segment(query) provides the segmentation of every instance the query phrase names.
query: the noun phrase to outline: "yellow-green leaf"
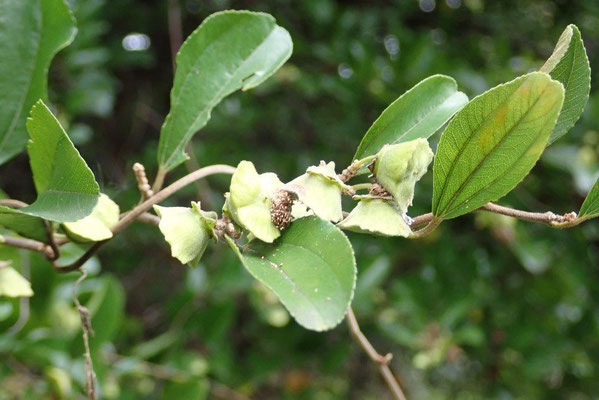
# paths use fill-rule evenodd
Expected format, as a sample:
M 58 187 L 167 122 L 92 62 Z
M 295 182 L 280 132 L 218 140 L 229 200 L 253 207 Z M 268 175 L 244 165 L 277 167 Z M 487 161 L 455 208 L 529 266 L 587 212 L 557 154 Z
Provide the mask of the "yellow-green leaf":
M 478 208 L 490 201 L 497 200 L 509 192 L 527 175 L 539 158 L 555 125 L 564 97 L 564 89 L 561 83 L 553 80 L 545 73 L 533 72 L 496 87 L 475 98 L 455 116 L 442 135 L 434 162 L 433 215 L 443 218 L 453 218 Z

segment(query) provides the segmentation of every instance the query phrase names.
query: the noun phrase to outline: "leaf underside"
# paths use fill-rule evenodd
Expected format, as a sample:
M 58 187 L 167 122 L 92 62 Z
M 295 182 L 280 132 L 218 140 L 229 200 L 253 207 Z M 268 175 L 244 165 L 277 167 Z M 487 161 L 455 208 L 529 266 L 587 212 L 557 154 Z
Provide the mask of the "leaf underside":
M 434 163 L 433 214 L 438 217 L 453 218 L 478 208 L 490 201 L 496 200 L 508 193 L 528 174 L 540 156 L 554 127 L 563 102 L 564 92 L 563 86 L 544 73 L 534 72 L 496 87 L 475 98 L 454 117 L 441 137 Z

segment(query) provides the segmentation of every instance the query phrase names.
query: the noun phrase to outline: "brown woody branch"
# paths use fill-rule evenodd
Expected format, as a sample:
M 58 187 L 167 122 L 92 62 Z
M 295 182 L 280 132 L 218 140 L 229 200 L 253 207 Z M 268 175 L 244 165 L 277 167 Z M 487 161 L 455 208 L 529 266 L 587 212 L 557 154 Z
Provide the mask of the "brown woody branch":
M 382 376 L 394 397 L 396 400 L 407 400 L 397 380 L 390 369 L 388 364 L 392 358 L 392 354 L 389 353 L 384 356 L 378 353 L 367 338 L 362 332 L 359 326 L 358 322 L 352 309 L 348 307 L 346 319 L 349 328 L 354 337 L 368 356 L 377 366 Z

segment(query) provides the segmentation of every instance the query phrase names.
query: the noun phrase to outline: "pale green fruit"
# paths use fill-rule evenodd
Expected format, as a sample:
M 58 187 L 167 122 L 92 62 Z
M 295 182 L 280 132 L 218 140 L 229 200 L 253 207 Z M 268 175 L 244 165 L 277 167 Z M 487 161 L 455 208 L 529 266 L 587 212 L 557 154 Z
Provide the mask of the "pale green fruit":
M 401 213 L 406 213 L 408 208 L 412 203 L 414 195 L 414 188 L 416 183 L 426 172 L 428 166 L 432 160 L 434 155 L 430 148 L 426 139 L 420 138 L 414 140 L 393 145 L 387 145 L 383 147 L 377 155 L 376 161 L 374 165 L 374 174 L 376 179 L 394 198 Z
M 340 180 L 335 172 L 335 165 L 333 161 L 327 164 L 322 163 L 318 166 L 312 166 L 307 169 L 306 173 L 298 177 L 286 185 L 285 188 L 296 195 L 299 201 L 309 208 L 315 215 L 325 220 L 337 222 L 343 218 L 341 200 L 342 192 L 345 190 L 349 191 L 349 187 Z
M 248 161 L 241 161 L 231 179 L 230 192 L 226 196 L 225 210 L 236 223 L 248 231 L 255 237 L 262 241 L 271 243 L 280 236 L 280 232 L 273 223 L 271 219 L 271 199 L 277 191 L 281 189 L 283 184 L 274 173 L 258 174 L 253 164 Z
M 361 200 L 344 220 L 337 225 L 342 229 L 362 233 L 376 234 L 383 236 L 395 236 L 408 237 L 412 232 L 409 226 L 391 201 L 375 197 L 361 196 L 355 196 Z
M 12 267 L 8 266 L 8 263 L 0 262 L 0 296 L 13 297 L 31 297 L 33 293 L 30 282 L 28 281 Z M 1 237 L 0 242 L 1 244 Z
M 216 222 L 216 213 L 201 211 L 199 204 L 192 203 L 192 208 L 182 207 L 163 207 L 155 205 L 154 209 L 160 218 L 159 228 L 170 246 L 172 256 L 184 264 L 197 265 L 207 246 L 210 238 L 215 237 L 212 230 Z
M 105 194 L 100 194 L 97 205 L 93 210 L 91 214 L 77 221 L 64 223 L 62 225 L 66 233 L 73 241 L 80 242 L 95 242 L 110 239 L 112 236 L 111 228 L 119 221 L 120 210 L 118 205 Z

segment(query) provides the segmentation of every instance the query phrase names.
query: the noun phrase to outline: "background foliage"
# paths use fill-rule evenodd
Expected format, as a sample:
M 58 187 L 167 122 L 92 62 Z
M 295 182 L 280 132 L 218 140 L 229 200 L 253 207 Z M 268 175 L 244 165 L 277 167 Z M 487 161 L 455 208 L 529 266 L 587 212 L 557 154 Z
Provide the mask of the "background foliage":
M 349 234 L 356 248 L 359 275 L 354 304 L 359 320 L 379 350 L 394 352 L 393 366 L 412 398 L 591 398 L 599 389 L 599 226 L 594 221 L 565 232 L 481 212 L 449 221 L 424 241 L 374 238 Z M 198 165 L 252 160 L 260 171 L 275 170 L 285 182 L 322 158 L 347 166 L 363 134 L 384 108 L 407 89 L 429 75 L 440 73 L 452 76 L 470 97 L 542 65 L 562 30 L 571 22 L 580 27 L 592 68 L 599 71 L 599 5 L 595 0 L 553 1 L 428 0 L 384 2 L 180 0 L 185 36 L 210 13 L 228 8 L 270 12 L 291 34 L 295 50 L 289 62 L 270 81 L 248 93 L 235 93 L 215 109 L 211 120 L 193 142 Z M 230 389 L 253 398 L 379 398 L 387 393 L 375 370 L 353 343 L 344 325 L 324 334 L 306 331 L 291 320 L 284 309 L 244 271 L 235 255 L 224 246 L 210 248 L 196 270 L 178 265 L 156 228 L 136 224 L 89 263 L 90 276 L 82 286 L 82 296 L 93 315 L 92 349 L 103 398 L 231 398 Z M 126 210 L 140 199 L 130 166 L 138 160 L 153 174 L 160 126 L 167 112 L 172 76 L 166 2 L 133 0 L 71 0 L 79 31 L 73 44 L 57 55 L 50 72 L 49 97 L 66 129 L 99 180 L 102 188 Z M 78 397 L 84 384 L 79 315 L 72 304 L 71 287 L 77 274 L 57 275 L 40 256 L 0 247 L 1 258 L 14 258 L 33 286 L 29 318 L 21 328 L 19 300 L 0 300 L 0 398 Z M 583 117 L 571 132 L 548 149 L 529 177 L 500 203 L 523 209 L 564 213 L 578 208 L 596 177 L 599 166 L 599 93 L 593 89 Z M 0 169 L 0 180 L 8 196 L 30 202 L 36 198 L 26 156 L 22 155 Z M 200 200 L 206 209 L 220 208 L 229 181 L 216 178 L 186 190 L 166 205 L 188 205 L 190 200 Z M 429 172 L 418 187 L 412 214 L 429 212 L 433 177 Z M 150 45 L 146 50 L 126 51 L 125 47 Z M 82 250 L 72 247 L 73 257 Z

